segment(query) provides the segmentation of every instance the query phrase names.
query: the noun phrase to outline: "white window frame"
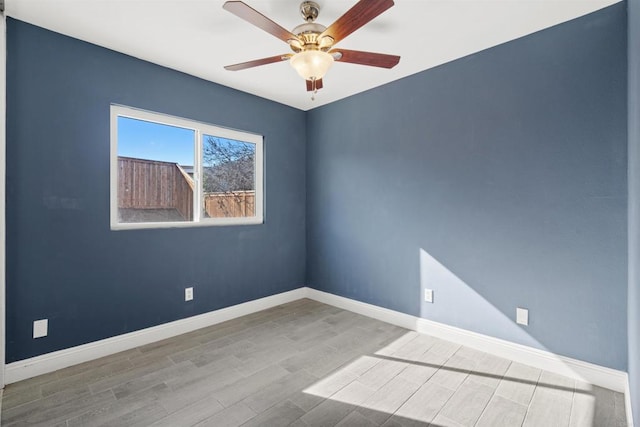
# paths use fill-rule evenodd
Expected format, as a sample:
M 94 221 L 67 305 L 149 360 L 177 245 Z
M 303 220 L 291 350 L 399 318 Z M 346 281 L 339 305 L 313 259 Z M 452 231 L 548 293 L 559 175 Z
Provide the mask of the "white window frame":
M 263 224 L 264 196 L 263 159 L 263 135 L 229 129 L 201 122 L 125 106 L 112 104 L 110 108 L 110 142 L 111 146 L 110 165 L 110 225 L 112 230 L 194 227 L 206 226 Z M 125 117 L 165 125 L 187 129 L 194 131 L 194 181 L 195 187 L 194 196 L 193 221 L 187 221 L 122 223 L 118 221 L 118 117 Z M 202 135 L 208 135 L 255 144 L 255 217 L 202 218 L 202 209 L 201 204 L 203 189 L 201 184 L 202 170 Z

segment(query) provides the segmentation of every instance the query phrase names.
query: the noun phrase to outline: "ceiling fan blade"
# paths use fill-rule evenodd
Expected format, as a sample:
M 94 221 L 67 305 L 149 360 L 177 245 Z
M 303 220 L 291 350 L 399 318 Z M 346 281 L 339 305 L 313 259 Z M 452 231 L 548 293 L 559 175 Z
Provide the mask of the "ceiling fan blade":
M 227 66 L 223 67 L 227 70 L 232 71 L 236 71 L 254 67 L 287 60 L 293 55 L 289 54 L 279 55 L 271 57 L 254 60 Z
M 263 30 L 286 42 L 290 40 L 298 40 L 298 37 L 276 23 L 241 1 L 228 1 L 224 3 L 223 8 L 228 11 Z
M 311 91 L 315 91 L 323 88 L 323 83 L 322 79 L 316 79 L 314 80 L 306 80 L 306 90 L 310 92 Z
M 362 65 L 378 67 L 390 69 L 399 63 L 400 56 L 376 53 L 342 49 L 335 49 L 328 52 L 333 55 L 335 60 L 339 62 L 344 62 Z
M 349 35 L 394 5 L 394 0 L 361 0 L 350 9 L 326 29 L 319 37 L 319 39 L 325 36 L 329 36 L 333 38 L 335 44 Z

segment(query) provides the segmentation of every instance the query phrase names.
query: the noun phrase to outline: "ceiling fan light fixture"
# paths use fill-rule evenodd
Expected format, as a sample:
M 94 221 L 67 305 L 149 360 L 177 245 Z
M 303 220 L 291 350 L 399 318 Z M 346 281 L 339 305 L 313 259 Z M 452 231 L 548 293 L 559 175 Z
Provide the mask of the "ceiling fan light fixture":
M 304 80 L 317 80 L 322 79 L 335 60 L 331 54 L 318 50 L 307 50 L 295 54 L 290 60 L 291 65 Z

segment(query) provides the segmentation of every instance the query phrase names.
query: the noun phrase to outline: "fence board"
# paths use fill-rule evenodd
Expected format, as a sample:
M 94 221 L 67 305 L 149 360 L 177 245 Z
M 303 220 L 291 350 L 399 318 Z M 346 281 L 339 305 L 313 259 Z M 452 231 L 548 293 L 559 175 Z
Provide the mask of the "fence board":
M 236 191 L 238 192 L 220 193 L 208 193 L 204 195 L 204 205 L 206 216 L 213 218 L 226 217 L 248 217 L 255 216 L 255 191 Z
M 164 162 L 123 157 L 118 157 L 118 208 L 139 209 L 176 209 L 185 220 L 191 220 L 193 216 L 193 190 L 188 180 L 189 178 L 176 163 Z

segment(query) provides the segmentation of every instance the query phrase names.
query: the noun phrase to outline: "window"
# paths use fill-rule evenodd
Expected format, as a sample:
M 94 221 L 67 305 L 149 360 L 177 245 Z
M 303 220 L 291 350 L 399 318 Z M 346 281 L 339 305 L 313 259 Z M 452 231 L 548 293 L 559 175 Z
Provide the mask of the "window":
M 121 106 L 111 105 L 111 229 L 174 227 L 212 225 L 256 224 L 263 222 L 263 147 L 262 136 L 218 127 L 204 123 Z

